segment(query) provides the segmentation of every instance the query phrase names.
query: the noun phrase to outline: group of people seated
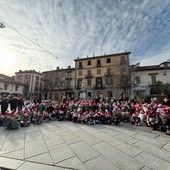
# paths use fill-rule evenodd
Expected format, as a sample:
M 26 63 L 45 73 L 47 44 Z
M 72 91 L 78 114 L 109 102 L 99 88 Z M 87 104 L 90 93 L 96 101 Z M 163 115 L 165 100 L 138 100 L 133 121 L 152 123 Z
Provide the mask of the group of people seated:
M 59 103 L 54 101 L 52 102 L 45 102 L 39 103 L 32 101 L 26 103 L 23 109 L 17 111 L 14 109 L 9 113 L 7 109 L 4 114 L 1 114 L 0 119 L 0 125 L 6 126 L 7 129 L 17 129 L 21 127 L 28 127 L 32 123 L 35 125 L 45 123 L 56 120 L 61 121 L 67 120 L 68 121 L 72 121 L 75 123 L 82 123 L 92 125 L 98 124 L 115 125 L 120 125 L 121 122 L 129 122 L 134 125 L 138 126 L 141 125 L 145 125 L 154 129 L 152 130 L 158 130 L 163 132 L 168 135 L 170 135 L 170 102 L 168 98 L 164 98 L 164 100 L 160 103 L 157 98 L 153 98 L 147 103 L 140 103 L 133 100 L 118 100 L 113 97 L 110 101 L 106 100 L 94 100 L 90 99 L 84 100 L 65 100 Z

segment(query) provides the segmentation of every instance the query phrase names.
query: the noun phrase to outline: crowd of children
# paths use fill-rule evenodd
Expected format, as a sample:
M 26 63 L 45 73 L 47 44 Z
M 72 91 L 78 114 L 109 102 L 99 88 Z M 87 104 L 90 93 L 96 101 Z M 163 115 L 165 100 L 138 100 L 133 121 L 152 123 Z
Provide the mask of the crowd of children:
M 23 109 L 17 109 L 19 110 L 14 109 L 9 113 L 7 109 L 4 113 L 0 115 L 0 125 L 4 126 L 8 129 L 17 129 L 21 127 L 28 127 L 32 122 L 34 125 L 56 120 L 61 121 L 67 120 L 65 121 L 72 121 L 75 123 L 82 123 L 92 125 L 98 124 L 115 125 L 120 125 L 121 122 L 129 122 L 134 125 L 138 126 L 141 125 L 145 125 L 154 129 L 152 130 L 160 130 L 170 136 L 170 102 L 168 98 L 164 98 L 164 102 L 158 102 L 157 98 L 152 98 L 149 102 L 141 103 L 131 100 L 117 100 L 113 97 L 110 101 L 106 100 L 94 100 L 90 99 L 86 100 L 65 100 L 60 103 L 54 102 L 45 102 L 39 103 L 32 101 L 26 103 Z

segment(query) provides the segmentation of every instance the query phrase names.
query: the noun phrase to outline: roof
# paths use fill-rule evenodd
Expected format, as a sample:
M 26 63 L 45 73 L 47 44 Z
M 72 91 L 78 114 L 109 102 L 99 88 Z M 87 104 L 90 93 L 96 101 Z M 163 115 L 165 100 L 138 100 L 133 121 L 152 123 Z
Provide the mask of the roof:
M 121 53 L 109 54 L 106 55 L 98 56 L 89 57 L 83 58 L 78 58 L 73 61 L 77 61 L 84 60 L 90 60 L 88 59 L 92 60 L 90 59 L 103 58 L 110 57 L 114 57 L 122 55 L 128 55 L 132 52 L 125 52 Z
M 18 84 L 23 85 L 23 84 L 15 81 L 14 77 L 10 77 L 6 75 L 2 74 L 0 74 L 0 82 L 2 82 L 14 84 Z
M 44 73 L 55 72 L 63 72 L 63 71 L 67 72 L 71 72 L 75 70 L 75 68 L 64 68 L 66 69 L 60 68 L 62 69 L 59 69 L 47 71 L 42 72 L 44 75 Z
M 17 72 L 14 73 L 16 74 L 20 74 L 31 73 L 35 73 L 41 75 L 43 74 L 39 72 L 34 70 L 23 70 L 25 71 L 20 70 Z
M 166 70 L 164 69 L 168 70 L 166 69 L 170 70 L 170 66 L 166 67 L 168 66 L 164 67 L 161 67 L 162 64 L 170 63 L 168 62 L 164 62 L 158 65 L 144 66 L 139 66 L 135 67 L 135 65 L 132 65 L 132 67 L 134 70 L 135 71 L 148 71 L 161 70 Z

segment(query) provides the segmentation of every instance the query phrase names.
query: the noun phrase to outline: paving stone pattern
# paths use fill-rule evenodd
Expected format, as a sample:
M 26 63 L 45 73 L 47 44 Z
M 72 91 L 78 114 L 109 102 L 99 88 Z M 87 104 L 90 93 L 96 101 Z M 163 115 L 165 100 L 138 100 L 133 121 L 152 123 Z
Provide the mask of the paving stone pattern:
M 0 170 L 10 169 L 15 170 L 67 170 L 71 169 L 76 170 L 76 169 L 85 170 L 157 170 L 163 169 L 164 170 L 170 170 L 170 137 L 161 132 L 153 131 L 150 128 L 142 126 L 139 127 L 133 126 L 127 123 L 122 123 L 121 126 L 105 125 L 95 125 L 75 124 L 72 122 L 65 122 L 54 121 L 40 125 L 32 125 L 27 128 L 21 128 L 17 130 L 6 131 L 4 127 L 0 127 Z

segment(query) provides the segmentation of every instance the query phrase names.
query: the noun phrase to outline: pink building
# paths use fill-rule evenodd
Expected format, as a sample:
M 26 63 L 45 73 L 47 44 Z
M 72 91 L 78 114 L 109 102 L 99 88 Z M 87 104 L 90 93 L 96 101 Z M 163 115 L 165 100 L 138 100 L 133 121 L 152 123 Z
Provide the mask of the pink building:
M 29 98 L 39 97 L 41 94 L 43 78 L 43 74 L 34 70 L 24 70 L 26 71 L 19 70 L 19 72 L 16 72 L 15 75 L 15 81 L 18 82 L 23 83 L 21 84 L 26 84 L 26 87 L 24 91 L 25 96 Z

